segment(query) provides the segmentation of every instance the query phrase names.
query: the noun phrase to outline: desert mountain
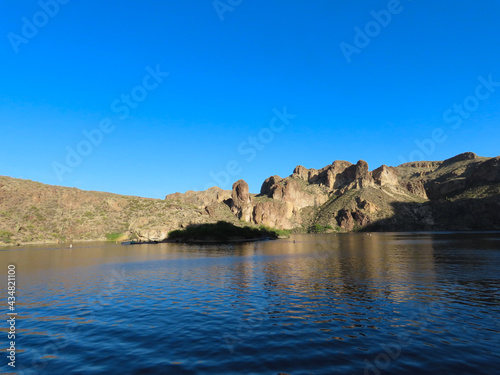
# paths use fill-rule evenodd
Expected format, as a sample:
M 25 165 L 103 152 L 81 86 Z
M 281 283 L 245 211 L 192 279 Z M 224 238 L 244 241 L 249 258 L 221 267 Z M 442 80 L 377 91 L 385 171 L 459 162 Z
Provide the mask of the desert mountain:
M 264 181 L 259 194 L 250 194 L 247 182 L 240 180 L 235 182 L 231 191 L 214 187 L 204 191 L 169 194 L 164 200 L 143 198 L 46 185 L 36 182 L 0 176 L 0 243 L 41 242 L 135 238 L 143 240 L 164 240 L 169 231 L 195 224 L 216 222 L 222 220 L 243 225 L 264 225 L 275 228 L 305 231 L 319 227 L 339 231 L 367 230 L 371 231 L 500 230 L 500 157 L 484 158 L 468 152 L 443 161 L 405 163 L 396 167 L 382 166 L 370 172 L 367 162 L 361 161 L 355 164 L 345 161 L 336 161 L 322 169 L 309 169 L 298 165 L 289 177 L 271 176 Z
M 84 191 L 74 188 L 53 186 L 31 181 L 0 176 L 0 243 L 61 242 L 84 240 L 94 240 L 138 238 L 144 233 L 146 240 L 161 240 L 167 237 L 169 231 L 185 227 L 190 224 L 212 222 L 205 210 L 201 210 L 194 204 L 128 196 L 100 192 Z M 237 221 L 227 208 L 226 216 L 221 215 L 220 220 Z
M 249 194 L 248 185 L 242 179 L 234 183 L 232 191 L 217 191 L 217 200 L 209 200 L 207 192 L 167 195 L 166 200 L 192 203 L 209 212 L 214 212 L 226 204 L 238 219 L 254 224 L 286 229 L 306 230 L 316 225 L 333 228 L 340 231 L 367 230 L 401 231 L 424 230 L 500 230 L 500 157 L 492 158 L 479 157 L 473 153 L 468 152 L 443 161 L 406 163 L 396 167 L 382 166 L 370 172 L 367 162 L 361 160 L 355 164 L 344 161 L 336 161 L 321 169 L 309 169 L 298 165 L 289 177 L 272 176 L 264 181 L 259 195 Z

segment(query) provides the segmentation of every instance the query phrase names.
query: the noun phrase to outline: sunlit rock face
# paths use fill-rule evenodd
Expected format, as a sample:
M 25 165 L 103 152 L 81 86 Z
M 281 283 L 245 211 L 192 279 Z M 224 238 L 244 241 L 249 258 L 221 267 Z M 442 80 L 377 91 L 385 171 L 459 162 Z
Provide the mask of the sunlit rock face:
M 339 231 L 368 230 L 424 230 L 447 229 L 447 223 L 455 229 L 486 228 L 493 229 L 500 226 L 498 206 L 500 179 L 500 158 L 482 158 L 473 153 L 464 153 L 443 161 L 422 161 L 406 163 L 396 167 L 383 165 L 370 172 L 367 162 L 360 160 L 355 164 L 345 161 L 336 161 L 320 169 L 308 168 L 298 165 L 290 176 L 284 178 L 275 175 L 265 179 L 258 195 L 250 194 L 247 182 L 240 180 L 235 182 L 231 191 L 212 188 L 204 192 L 192 192 L 170 195 L 166 199 L 179 199 L 197 206 L 208 216 L 207 220 L 215 220 L 227 217 L 229 211 L 235 220 L 279 228 L 304 230 L 315 224 L 331 227 Z
M 231 191 L 213 187 L 205 191 L 191 191 L 166 195 L 165 200 L 125 196 L 109 193 L 84 191 L 73 188 L 46 185 L 32 181 L 0 176 L 0 244 L 15 243 L 91 240 L 106 240 L 110 235 L 117 240 L 127 236 L 145 241 L 162 241 L 170 231 L 192 225 L 225 221 L 240 225 L 262 225 L 300 231 L 321 227 L 336 231 L 366 231 L 500 230 L 500 157 L 488 158 L 469 152 L 441 161 L 414 161 L 394 167 L 383 165 L 370 172 L 367 162 L 360 160 L 355 164 L 345 161 L 338 161 L 319 169 L 297 166 L 289 177 L 272 176 L 264 180 L 259 194 L 250 193 L 248 185 L 243 179 L 235 182 Z
M 232 189 L 232 204 L 231 211 L 236 215 L 238 219 L 243 220 L 248 222 L 251 221 L 252 207 L 252 201 L 251 197 L 249 193 L 249 188 L 247 183 L 243 180 L 239 180 L 233 184 Z

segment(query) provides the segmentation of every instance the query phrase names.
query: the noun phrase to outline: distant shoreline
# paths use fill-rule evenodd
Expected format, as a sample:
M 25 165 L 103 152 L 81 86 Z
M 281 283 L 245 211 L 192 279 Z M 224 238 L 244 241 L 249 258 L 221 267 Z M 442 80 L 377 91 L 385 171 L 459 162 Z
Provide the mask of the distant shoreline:
M 243 238 L 223 240 L 198 240 L 194 239 L 190 240 L 185 240 L 169 239 L 162 241 L 156 243 L 173 243 L 196 244 L 219 244 L 238 243 L 253 242 L 264 241 L 275 240 L 279 238 L 263 237 L 258 237 L 254 238 L 247 239 Z M 145 242 L 146 245 L 149 242 Z M 137 244 L 142 244 L 141 242 Z
M 296 233 L 296 235 L 308 235 L 312 236 L 319 235 L 355 235 L 380 234 L 408 234 L 406 235 L 415 234 L 421 235 L 422 234 L 498 234 L 500 231 L 490 231 L 477 230 L 473 231 L 395 231 L 351 232 L 346 232 L 314 233 Z M 255 242 L 282 239 L 287 239 L 284 237 L 279 237 L 277 238 L 266 238 L 238 239 L 225 241 L 213 240 L 195 240 L 185 241 L 170 239 L 154 242 L 156 241 L 143 242 L 137 243 L 138 245 L 167 243 L 190 244 L 227 244 L 236 243 Z M 17 248 L 21 246 L 52 245 L 61 245 L 61 248 L 67 247 L 68 249 L 70 244 L 76 245 L 81 244 L 94 243 L 121 244 L 121 241 L 111 241 L 103 239 L 94 239 L 92 240 L 81 240 L 65 243 L 53 241 L 43 241 L 15 244 L 0 244 L 0 251 L 4 250 L 7 248 Z

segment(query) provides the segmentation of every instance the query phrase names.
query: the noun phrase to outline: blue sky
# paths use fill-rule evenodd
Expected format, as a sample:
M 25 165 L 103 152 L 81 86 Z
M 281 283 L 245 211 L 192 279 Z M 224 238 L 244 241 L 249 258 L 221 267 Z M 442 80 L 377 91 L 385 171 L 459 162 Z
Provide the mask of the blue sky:
M 500 92 L 500 3 L 496 1 L 349 1 L 263 1 L 259 0 L 181 1 L 119 1 L 43 0 L 2 3 L 0 99 L 0 174 L 58 185 L 158 198 L 177 191 L 198 190 L 218 184 L 225 189 L 241 177 L 249 183 L 251 192 L 258 192 L 264 179 L 272 175 L 288 176 L 296 165 L 320 168 L 336 160 L 366 160 L 372 170 L 382 164 L 395 165 L 416 159 L 441 160 L 469 150 L 484 156 L 499 156 Z

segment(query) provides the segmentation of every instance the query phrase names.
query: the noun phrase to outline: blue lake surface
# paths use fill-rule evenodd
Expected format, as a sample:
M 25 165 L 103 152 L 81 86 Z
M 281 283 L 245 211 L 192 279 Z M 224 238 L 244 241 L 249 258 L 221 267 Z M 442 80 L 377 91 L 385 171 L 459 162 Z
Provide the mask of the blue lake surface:
M 0 362 L 2 374 L 274 374 L 500 374 L 500 233 L 376 233 L 368 234 L 296 235 L 289 239 L 233 245 L 209 246 L 170 244 L 124 246 L 111 243 L 75 244 L 72 249 L 54 245 L 0 248 L 0 267 L 5 285 L 2 309 L 7 313 L 7 266 L 15 264 L 17 285 L 16 369 L 7 366 L 7 321 L 0 328 L 2 355 Z

